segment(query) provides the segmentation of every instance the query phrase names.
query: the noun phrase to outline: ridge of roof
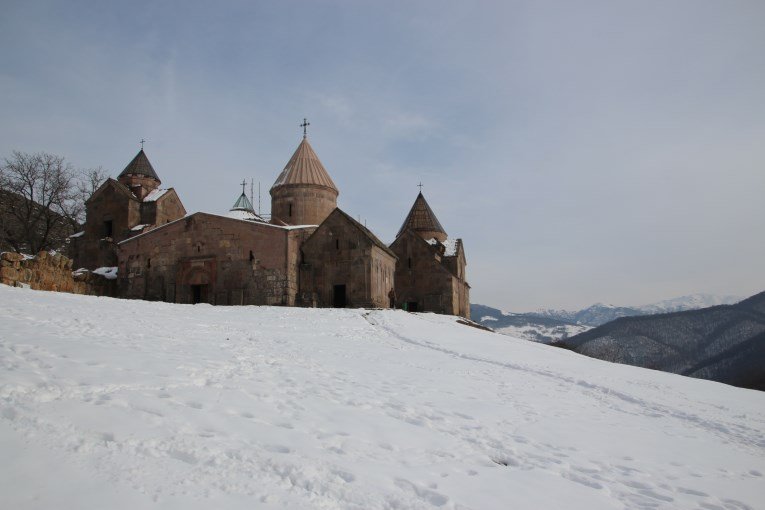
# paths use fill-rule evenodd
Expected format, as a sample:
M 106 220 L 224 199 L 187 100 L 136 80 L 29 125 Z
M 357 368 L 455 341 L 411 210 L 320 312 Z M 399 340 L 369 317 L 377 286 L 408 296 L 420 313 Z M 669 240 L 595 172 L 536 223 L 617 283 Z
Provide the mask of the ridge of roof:
M 141 175 L 152 178 L 161 183 L 160 179 L 151 164 L 143 149 L 140 149 L 138 153 L 118 176 L 121 177 L 131 175 Z
M 85 202 L 87 203 L 91 201 L 96 196 L 101 194 L 105 188 L 111 186 L 120 193 L 121 193 L 131 200 L 140 201 L 132 192 L 128 187 L 116 180 L 110 177 L 108 177 Z
M 396 236 L 400 236 L 407 227 L 417 232 L 439 232 L 448 235 L 445 231 L 431 208 L 421 192 L 420 192 L 416 198 L 414 203 Z
M 152 229 L 131 237 L 125 239 L 116 243 L 119 245 L 130 242 L 148 235 L 152 235 L 168 227 L 177 223 L 199 215 L 210 216 L 234 222 L 244 222 L 245 224 L 271 228 L 287 231 L 311 228 L 315 228 L 315 225 L 283 226 L 276 225 L 263 221 L 254 221 L 246 219 L 234 218 L 219 214 L 201 211 L 197 211 L 172 221 L 159 225 Z
M 333 190 L 339 194 L 339 191 L 306 138 L 303 139 L 282 171 L 277 178 L 272 187 L 271 190 L 281 186 L 311 184 L 326 187 Z
M 344 211 L 337 206 L 330 215 L 337 213 L 341 215 L 360 231 L 363 234 L 371 240 L 374 245 L 383 250 L 383 251 L 397 259 L 399 257 L 386 245 L 370 230 Z

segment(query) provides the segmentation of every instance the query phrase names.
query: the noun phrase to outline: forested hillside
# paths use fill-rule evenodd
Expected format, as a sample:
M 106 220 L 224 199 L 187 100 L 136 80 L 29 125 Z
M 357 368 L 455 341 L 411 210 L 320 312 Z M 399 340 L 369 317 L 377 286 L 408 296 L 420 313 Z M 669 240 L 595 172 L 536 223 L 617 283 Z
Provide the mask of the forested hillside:
M 765 390 L 765 291 L 733 305 L 723 305 L 697 310 L 655 315 L 622 318 L 568 339 L 558 344 L 588 356 L 614 362 L 655 369 L 689 376 L 713 380 L 744 387 Z

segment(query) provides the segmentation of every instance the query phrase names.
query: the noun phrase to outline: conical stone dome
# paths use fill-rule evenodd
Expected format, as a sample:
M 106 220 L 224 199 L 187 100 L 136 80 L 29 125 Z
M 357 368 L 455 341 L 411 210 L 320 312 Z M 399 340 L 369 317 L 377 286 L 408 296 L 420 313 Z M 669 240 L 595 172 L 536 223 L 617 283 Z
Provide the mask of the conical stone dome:
M 127 187 L 140 201 L 146 197 L 154 190 L 158 188 L 161 182 L 142 148 L 138 153 L 118 176 L 118 181 Z
M 322 186 L 333 190 L 339 192 L 337 188 L 306 138 L 304 138 L 295 151 L 289 161 L 272 186 L 272 190 L 281 186 L 296 185 L 309 185 Z
M 287 164 L 277 178 L 270 191 L 272 199 L 271 214 L 272 222 L 279 224 L 298 225 L 320 225 L 337 206 L 337 198 L 339 191 L 306 138 L 304 137 Z
M 147 157 L 143 149 L 141 149 L 138 153 L 119 175 L 120 178 L 130 176 L 128 175 L 149 177 L 155 179 L 158 183 L 161 182 L 158 176 Z
M 421 192 L 420 191 L 410 211 L 400 229 L 396 237 L 400 236 L 407 228 L 411 229 L 427 240 L 434 238 L 443 243 L 447 238 L 447 234 L 443 228 Z

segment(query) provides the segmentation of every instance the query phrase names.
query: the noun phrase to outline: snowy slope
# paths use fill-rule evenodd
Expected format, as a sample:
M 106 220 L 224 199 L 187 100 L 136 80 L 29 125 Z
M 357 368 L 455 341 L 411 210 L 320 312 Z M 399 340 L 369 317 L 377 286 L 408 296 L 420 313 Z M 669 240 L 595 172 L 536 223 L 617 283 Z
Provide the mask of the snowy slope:
M 0 508 L 341 508 L 345 509 L 468 508 L 761 508 L 765 499 L 765 393 L 590 359 L 573 353 L 456 324 L 451 317 L 393 311 L 332 310 L 174 305 L 40 292 L 0 286 Z

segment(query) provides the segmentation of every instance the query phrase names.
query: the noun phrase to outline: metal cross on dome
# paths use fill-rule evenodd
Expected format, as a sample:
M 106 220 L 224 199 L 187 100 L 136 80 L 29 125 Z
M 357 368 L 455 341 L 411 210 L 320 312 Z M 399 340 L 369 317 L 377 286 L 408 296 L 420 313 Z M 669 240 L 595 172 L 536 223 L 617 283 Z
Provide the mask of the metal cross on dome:
M 143 150 L 145 141 L 146 140 L 142 138 L 140 141 L 141 145 L 141 150 Z
M 303 128 L 304 134 L 304 138 L 308 137 L 307 136 L 307 126 L 311 125 L 310 124 L 307 120 L 306 118 L 303 119 L 303 123 L 299 126 Z
M 243 180 L 243 182 L 241 184 L 243 188 L 242 194 L 246 194 L 245 193 L 246 180 Z
M 423 184 L 421 182 L 418 184 L 419 190 L 420 188 L 420 194 L 423 186 Z

